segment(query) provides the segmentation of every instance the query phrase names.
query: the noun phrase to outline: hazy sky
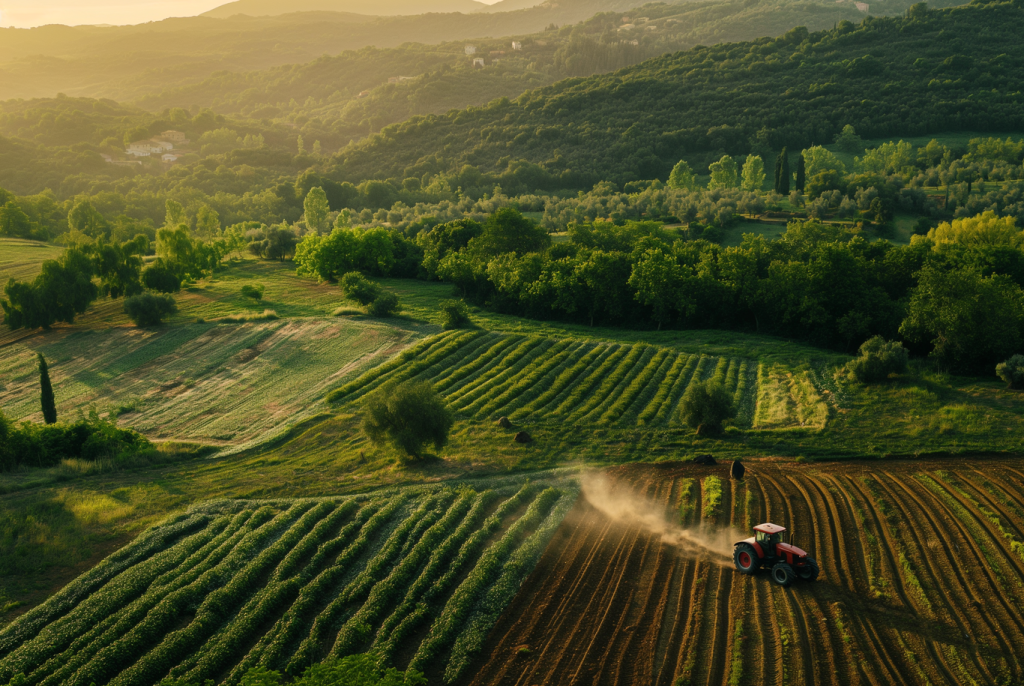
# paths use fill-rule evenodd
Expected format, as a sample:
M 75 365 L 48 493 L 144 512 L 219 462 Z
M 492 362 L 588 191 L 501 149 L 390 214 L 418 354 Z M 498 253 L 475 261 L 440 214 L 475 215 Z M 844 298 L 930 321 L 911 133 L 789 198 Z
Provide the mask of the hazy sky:
M 163 19 L 169 17 L 194 16 L 224 4 L 231 0 L 0 0 L 0 27 L 26 28 L 48 24 L 65 24 L 69 25 L 88 24 L 134 24 Z M 496 0 L 481 0 L 489 5 Z
M 24 28 L 46 24 L 133 24 L 162 19 L 173 16 L 193 16 L 223 4 L 229 0 L 0 0 L 0 26 Z

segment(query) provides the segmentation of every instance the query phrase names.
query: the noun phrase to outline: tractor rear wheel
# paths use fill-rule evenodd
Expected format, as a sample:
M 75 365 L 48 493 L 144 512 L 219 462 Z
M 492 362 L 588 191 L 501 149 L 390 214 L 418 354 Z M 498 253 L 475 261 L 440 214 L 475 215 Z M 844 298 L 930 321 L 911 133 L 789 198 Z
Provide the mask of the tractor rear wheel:
M 819 575 L 820 571 L 819 567 L 814 559 L 810 557 L 804 558 L 804 564 L 796 569 L 796 571 L 801 580 L 815 582 Z
M 771 570 L 772 577 L 775 582 L 784 587 L 788 587 L 793 583 L 796 578 L 793 568 L 788 563 L 778 563 Z
M 743 544 L 735 547 L 733 558 L 735 566 L 738 571 L 745 574 L 753 574 L 758 571 L 761 565 L 761 560 L 752 546 L 747 544 Z

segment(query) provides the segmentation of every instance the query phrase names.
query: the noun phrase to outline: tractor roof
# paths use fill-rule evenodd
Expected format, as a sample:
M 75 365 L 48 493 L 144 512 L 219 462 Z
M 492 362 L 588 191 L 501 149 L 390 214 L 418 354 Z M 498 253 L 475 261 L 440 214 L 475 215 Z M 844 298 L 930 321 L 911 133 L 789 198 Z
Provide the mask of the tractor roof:
M 764 523 L 753 527 L 754 530 L 768 534 L 772 534 L 779 533 L 786 531 L 786 528 L 770 523 Z

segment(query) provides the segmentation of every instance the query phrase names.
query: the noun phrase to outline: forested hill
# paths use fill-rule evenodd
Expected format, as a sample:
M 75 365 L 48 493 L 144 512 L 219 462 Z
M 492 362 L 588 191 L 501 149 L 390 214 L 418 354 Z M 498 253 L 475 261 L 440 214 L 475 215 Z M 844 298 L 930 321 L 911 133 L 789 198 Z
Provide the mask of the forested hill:
M 978 3 L 945 10 L 929 10 L 922 2 L 899 18 L 868 18 L 859 26 L 843 21 L 835 29 L 812 33 L 797 27 L 779 38 L 703 47 L 657 58 L 611 74 L 564 81 L 523 94 L 515 101 L 504 100 L 444 115 L 412 118 L 341 152 L 333 162 L 333 175 L 339 179 L 410 177 L 469 164 L 495 172 L 521 160 L 535 163 L 533 183 L 539 187 L 582 187 L 601 179 L 665 178 L 671 166 L 683 156 L 703 161 L 723 154 L 827 142 L 847 123 L 866 137 L 916 135 L 955 130 L 1002 131 L 1024 129 L 1024 51 L 1019 40 L 1024 28 L 1024 9 L 1019 1 Z

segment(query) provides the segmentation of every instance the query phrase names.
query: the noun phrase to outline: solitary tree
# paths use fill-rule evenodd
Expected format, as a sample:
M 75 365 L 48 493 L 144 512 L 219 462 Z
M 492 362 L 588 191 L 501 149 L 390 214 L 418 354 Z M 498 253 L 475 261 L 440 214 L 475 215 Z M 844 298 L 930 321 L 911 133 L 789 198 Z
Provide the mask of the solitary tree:
M 430 444 L 439 451 L 446 443 L 454 421 L 453 413 L 428 382 L 407 382 L 399 384 L 387 384 L 368 397 L 365 407 L 366 412 L 362 425 L 363 431 L 375 445 L 390 443 L 413 458 L 421 459 L 425 447 Z
M 867 384 L 886 380 L 891 374 L 902 374 L 907 371 L 908 363 L 908 351 L 897 341 L 887 341 L 881 336 L 874 336 L 861 345 L 859 351 L 859 357 L 849 362 L 846 366 L 857 381 Z
M 44 418 L 45 424 L 54 424 L 57 420 L 57 412 L 55 404 L 55 398 L 48 372 L 48 367 L 45 359 L 43 355 L 39 352 L 38 357 L 40 381 L 41 401 L 41 407 Z
M 681 420 L 692 428 L 696 428 L 699 432 L 711 435 L 721 433 L 723 422 L 736 416 L 736 412 L 731 394 L 719 383 L 709 380 L 692 384 L 687 389 L 681 401 L 679 415 Z
M 172 295 L 159 295 L 149 292 L 145 292 L 126 298 L 124 305 L 124 311 L 135 324 L 140 327 L 146 327 L 158 325 L 166 317 L 177 312 L 177 307 Z

